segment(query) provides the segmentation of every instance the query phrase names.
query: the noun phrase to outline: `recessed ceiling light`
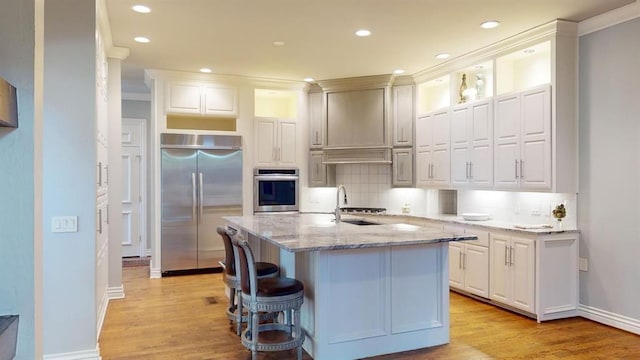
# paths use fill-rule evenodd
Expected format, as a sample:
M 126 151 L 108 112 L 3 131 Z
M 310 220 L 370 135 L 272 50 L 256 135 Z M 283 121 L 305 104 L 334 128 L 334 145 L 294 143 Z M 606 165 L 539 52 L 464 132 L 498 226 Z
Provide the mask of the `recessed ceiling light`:
M 450 54 L 446 53 L 441 53 L 434 56 L 438 59 L 446 59 L 450 57 Z
M 144 5 L 135 5 L 131 8 L 136 12 L 141 13 L 148 13 L 152 10 L 150 8 Z
M 275 46 L 284 46 L 285 44 L 285 42 L 283 41 L 274 41 L 272 44 Z
M 524 53 L 528 55 L 531 54 L 533 54 L 535 51 L 535 49 L 528 49 L 524 50 Z
M 406 71 L 402 69 L 397 69 L 392 73 L 399 75 L 400 74 L 402 74 Z
M 356 35 L 360 37 L 365 37 L 371 35 L 371 32 L 368 30 L 364 29 L 360 29 L 355 32 Z
M 313 82 L 315 81 L 314 78 L 311 77 L 308 77 L 304 78 L 304 81 L 307 82 Z
M 500 22 L 495 20 L 489 20 L 491 21 L 486 21 L 480 24 L 480 27 L 486 29 L 492 29 L 498 27 L 500 24 Z
M 201 67 L 200 72 L 205 73 L 210 73 L 213 71 L 209 68 L 202 68 Z
M 142 43 L 148 43 L 150 42 L 150 38 L 149 40 L 148 38 L 139 36 L 140 37 L 136 37 L 133 39 L 137 42 Z

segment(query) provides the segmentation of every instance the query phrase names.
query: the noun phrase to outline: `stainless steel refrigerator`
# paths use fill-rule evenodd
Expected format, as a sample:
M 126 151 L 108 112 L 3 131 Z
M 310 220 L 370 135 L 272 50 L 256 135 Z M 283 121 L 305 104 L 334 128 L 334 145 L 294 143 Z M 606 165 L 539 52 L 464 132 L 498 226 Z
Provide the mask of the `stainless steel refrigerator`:
M 242 215 L 242 155 L 241 136 L 168 134 L 161 134 L 161 270 L 163 274 L 184 270 L 216 268 L 224 257 L 224 245 L 216 230 L 216 226 L 224 226 L 223 215 Z

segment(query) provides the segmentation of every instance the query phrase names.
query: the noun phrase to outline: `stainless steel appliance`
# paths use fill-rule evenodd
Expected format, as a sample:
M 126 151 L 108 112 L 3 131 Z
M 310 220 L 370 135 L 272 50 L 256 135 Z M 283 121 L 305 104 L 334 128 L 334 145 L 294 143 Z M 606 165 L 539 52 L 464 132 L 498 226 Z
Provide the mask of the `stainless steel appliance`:
M 218 268 L 218 261 L 224 259 L 224 245 L 216 231 L 216 226 L 224 226 L 225 222 L 221 217 L 227 215 L 242 215 L 242 154 L 241 136 L 170 134 L 161 134 L 161 270 L 163 274 L 181 270 Z
M 298 189 L 299 181 L 299 174 L 297 168 L 256 168 L 254 171 L 254 212 L 286 212 L 299 211 L 299 193 Z

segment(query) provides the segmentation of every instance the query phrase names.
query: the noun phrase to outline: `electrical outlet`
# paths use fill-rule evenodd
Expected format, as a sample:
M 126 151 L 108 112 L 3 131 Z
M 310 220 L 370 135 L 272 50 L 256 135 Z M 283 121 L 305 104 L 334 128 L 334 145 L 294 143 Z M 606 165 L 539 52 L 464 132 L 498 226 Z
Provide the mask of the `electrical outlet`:
M 531 213 L 532 216 L 539 216 L 541 215 L 541 211 L 539 210 L 533 210 Z
M 582 271 L 588 271 L 588 259 L 586 258 L 579 258 L 579 270 Z

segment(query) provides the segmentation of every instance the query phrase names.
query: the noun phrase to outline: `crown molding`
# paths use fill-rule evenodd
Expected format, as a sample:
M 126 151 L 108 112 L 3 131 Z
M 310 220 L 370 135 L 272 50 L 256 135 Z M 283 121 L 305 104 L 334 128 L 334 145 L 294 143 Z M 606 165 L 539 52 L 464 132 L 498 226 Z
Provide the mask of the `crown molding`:
M 393 80 L 393 74 L 384 74 L 382 75 L 377 75 L 357 77 L 322 80 L 318 80 L 317 83 L 325 92 L 338 91 L 359 90 L 380 88 L 384 88 L 390 86 Z
M 258 88 L 262 87 L 277 90 L 298 90 L 307 91 L 309 87 L 309 83 L 302 81 L 298 81 L 274 79 L 255 77 L 242 76 L 238 75 L 214 74 L 210 74 L 191 72 L 151 69 L 145 69 L 145 84 L 149 85 L 152 79 L 158 79 L 170 81 L 214 82 L 220 84 L 225 84 L 231 86 L 247 85 Z
M 582 36 L 597 31 L 634 19 L 640 17 L 640 3 L 636 0 L 635 2 L 599 15 L 593 17 L 582 21 L 578 25 L 578 36 Z

